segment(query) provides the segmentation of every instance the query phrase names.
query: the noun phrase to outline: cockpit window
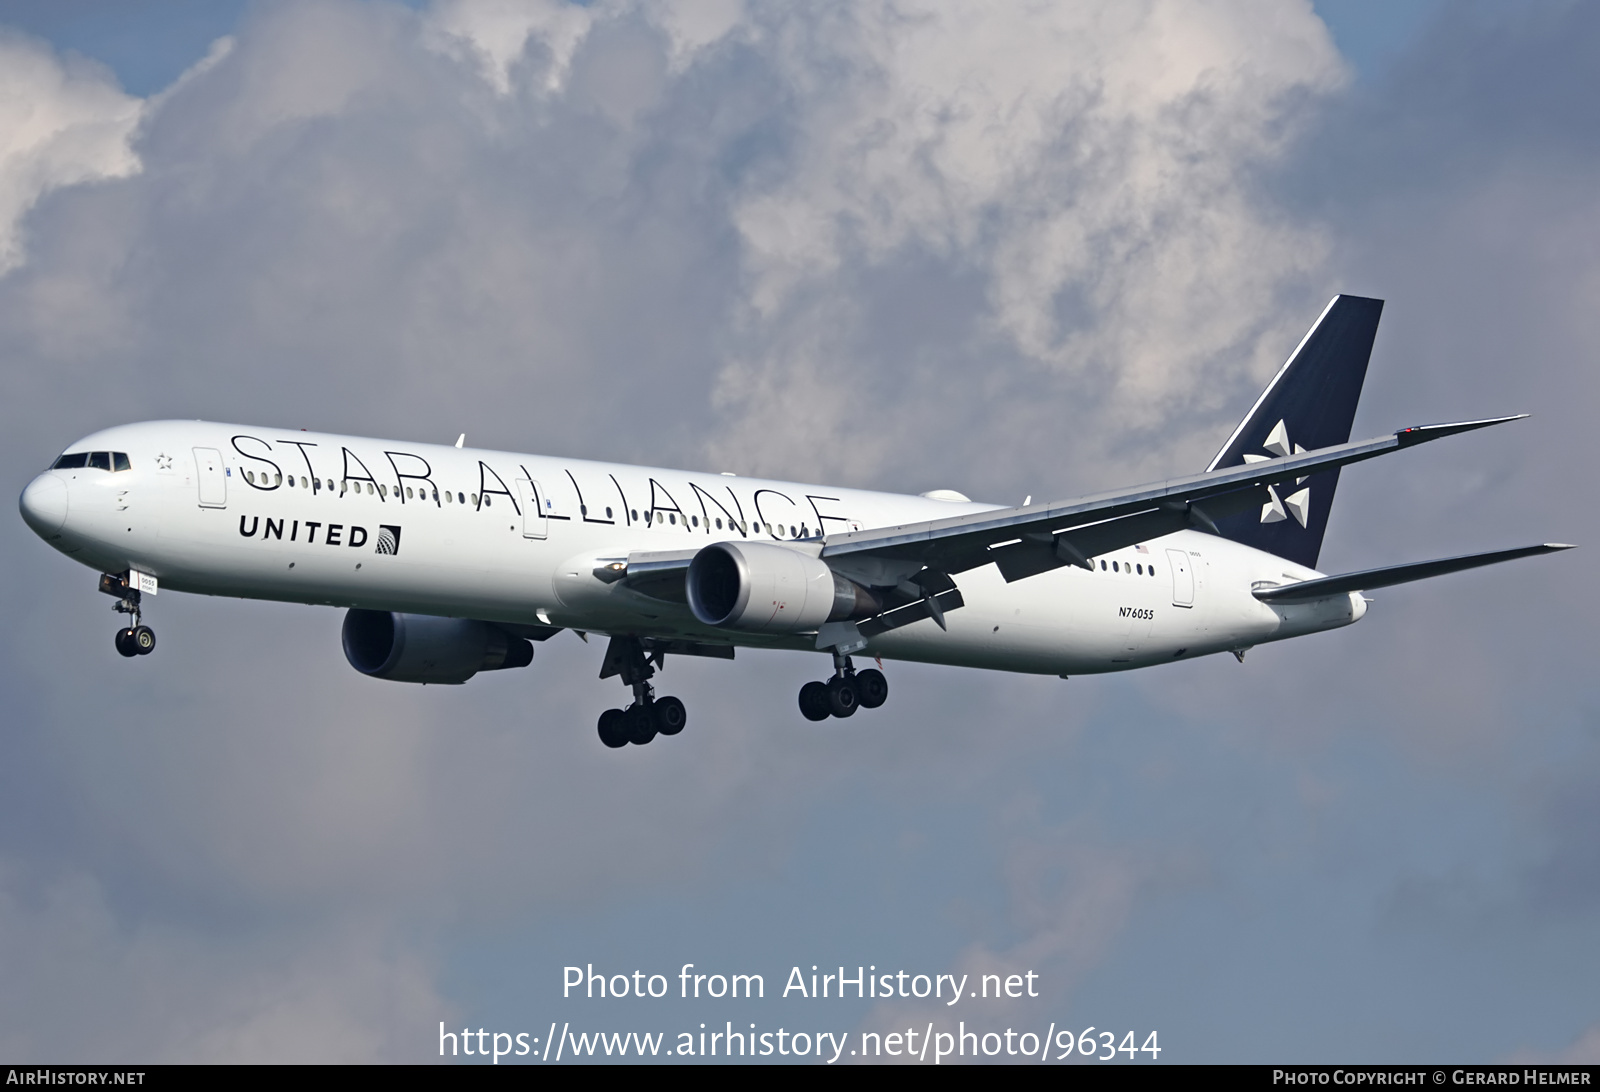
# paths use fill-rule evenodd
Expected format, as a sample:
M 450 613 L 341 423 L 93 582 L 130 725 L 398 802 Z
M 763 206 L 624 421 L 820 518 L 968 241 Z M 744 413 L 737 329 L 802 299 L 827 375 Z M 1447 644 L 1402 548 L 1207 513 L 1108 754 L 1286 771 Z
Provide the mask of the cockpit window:
M 91 468 L 117 472 L 130 470 L 131 466 L 128 454 L 121 452 L 95 452 L 89 453 L 80 452 L 61 455 L 52 466 L 52 469 L 72 469 Z

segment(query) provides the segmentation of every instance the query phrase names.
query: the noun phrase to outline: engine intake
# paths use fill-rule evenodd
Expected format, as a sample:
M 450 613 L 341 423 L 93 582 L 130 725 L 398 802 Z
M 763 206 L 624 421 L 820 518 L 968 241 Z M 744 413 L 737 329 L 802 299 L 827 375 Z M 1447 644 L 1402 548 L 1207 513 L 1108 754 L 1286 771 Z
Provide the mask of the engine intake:
M 707 546 L 695 555 L 685 580 L 688 600 L 695 617 L 704 624 L 756 632 L 791 633 L 814 630 L 824 622 L 869 616 L 882 609 L 873 593 L 834 572 L 823 560 L 784 546 L 763 543 L 725 542 Z
M 342 630 L 342 642 L 347 661 L 359 671 L 373 677 L 395 681 L 460 685 L 480 671 L 528 666 L 534 656 L 531 643 L 482 621 L 377 611 L 354 608 L 348 611 Z

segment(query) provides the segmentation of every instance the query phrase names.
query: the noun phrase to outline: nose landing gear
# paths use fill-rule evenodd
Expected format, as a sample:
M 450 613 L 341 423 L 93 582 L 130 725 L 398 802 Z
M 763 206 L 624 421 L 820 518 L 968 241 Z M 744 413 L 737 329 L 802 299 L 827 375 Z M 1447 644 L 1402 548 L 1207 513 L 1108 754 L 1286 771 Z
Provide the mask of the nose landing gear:
M 149 626 L 139 625 L 119 630 L 115 637 L 115 646 L 118 652 L 125 657 L 130 657 L 147 654 L 153 651 L 156 642 L 153 630 Z
M 607 651 L 600 677 L 620 676 L 622 682 L 633 689 L 635 701 L 625 709 L 609 709 L 600 715 L 597 734 L 607 747 L 619 748 L 631 743 L 642 746 L 652 741 L 657 735 L 672 736 L 682 731 L 686 724 L 686 708 L 680 699 L 668 696 L 657 699 L 648 681 L 656 671 L 647 660 L 640 639 L 631 637 L 612 637 Z
M 835 676 L 826 682 L 809 682 L 802 687 L 799 694 L 799 706 L 803 716 L 814 723 L 831 717 L 848 718 L 860 708 L 874 709 L 884 704 L 888 695 L 887 680 L 880 670 L 869 668 L 857 673 L 849 656 L 835 651 Z
M 156 637 L 153 629 L 141 623 L 141 608 L 142 594 L 131 578 L 131 573 L 125 572 L 120 574 L 101 574 L 99 590 L 118 599 L 113 608 L 116 612 L 129 615 L 132 625 L 119 630 L 115 636 L 114 643 L 117 651 L 125 658 L 148 654 L 155 649 Z

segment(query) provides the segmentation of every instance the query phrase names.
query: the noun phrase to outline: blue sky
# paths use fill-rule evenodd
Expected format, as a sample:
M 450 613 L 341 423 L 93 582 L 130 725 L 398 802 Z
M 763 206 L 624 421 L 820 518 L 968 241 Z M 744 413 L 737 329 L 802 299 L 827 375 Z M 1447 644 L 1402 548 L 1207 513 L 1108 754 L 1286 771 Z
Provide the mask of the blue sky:
M 1331 572 L 1546 539 L 1592 541 L 1582 468 L 1593 465 L 1597 135 L 1591 115 L 1600 19 L 1580 5 L 1074 5 L 1026 24 L 955 3 L 905 22 L 870 4 L 797 11 L 762 5 L 559 6 L 304 4 L 0 5 L 0 105 L 16 119 L 0 172 L 0 460 L 17 490 L 73 438 L 126 419 L 204 417 L 493 446 L 1015 501 L 1126 485 L 1202 464 L 1334 291 L 1388 299 L 1356 432 L 1523 410 L 1533 419 L 1345 474 L 1322 559 Z M 550 1022 L 674 1031 L 725 1020 L 872 1031 L 945 1016 L 915 1005 L 563 1001 L 561 968 L 755 970 L 775 988 L 793 967 L 871 965 L 931 974 L 1035 969 L 1044 995 L 968 1020 L 1160 1032 L 1164 1061 L 1596 1060 L 1600 701 L 1587 666 L 1596 590 L 1580 551 L 1385 592 L 1352 630 L 1131 675 L 1066 681 L 890 664 L 891 702 L 874 716 L 811 727 L 792 708 L 814 659 L 779 653 L 669 666 L 664 682 L 690 705 L 689 731 L 659 747 L 603 752 L 593 716 L 621 694 L 596 678 L 600 647 L 561 635 L 524 671 L 426 691 L 357 676 L 338 653 L 338 613 L 320 608 L 162 595 L 158 655 L 124 663 L 89 575 L 12 522 L 0 530 L 9 726 L 0 748 L 0 1050 L 37 1060 L 428 1060 L 440 1022 L 543 1035 Z

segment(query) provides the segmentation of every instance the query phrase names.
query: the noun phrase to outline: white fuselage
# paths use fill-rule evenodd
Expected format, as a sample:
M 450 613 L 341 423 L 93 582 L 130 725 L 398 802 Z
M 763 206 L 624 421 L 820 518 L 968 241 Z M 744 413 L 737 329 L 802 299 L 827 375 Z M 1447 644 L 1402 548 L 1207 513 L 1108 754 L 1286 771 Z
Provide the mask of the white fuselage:
M 162 589 L 762 647 L 814 648 L 814 637 L 755 635 L 704 625 L 684 605 L 652 598 L 595 576 L 596 568 L 635 552 L 683 551 L 730 539 L 803 544 L 831 533 L 937 519 L 997 506 L 733 476 L 207 422 L 159 421 L 116 427 L 85 438 L 66 450 L 126 452 L 129 470 L 49 469 L 30 487 L 22 505 L 31 525 L 57 549 L 101 572 L 136 570 L 156 576 Z M 992 564 L 955 576 L 966 606 L 946 614 L 947 630 L 928 619 L 871 638 L 867 655 L 1010 671 L 1069 675 L 1127 669 L 1249 646 L 1349 624 L 1365 613 L 1360 594 L 1341 594 L 1310 603 L 1268 605 L 1253 598 L 1252 586 L 1289 583 L 1321 575 L 1287 560 L 1211 535 L 1184 531 L 1094 559 L 1094 571 L 1068 566 L 1007 584 Z

